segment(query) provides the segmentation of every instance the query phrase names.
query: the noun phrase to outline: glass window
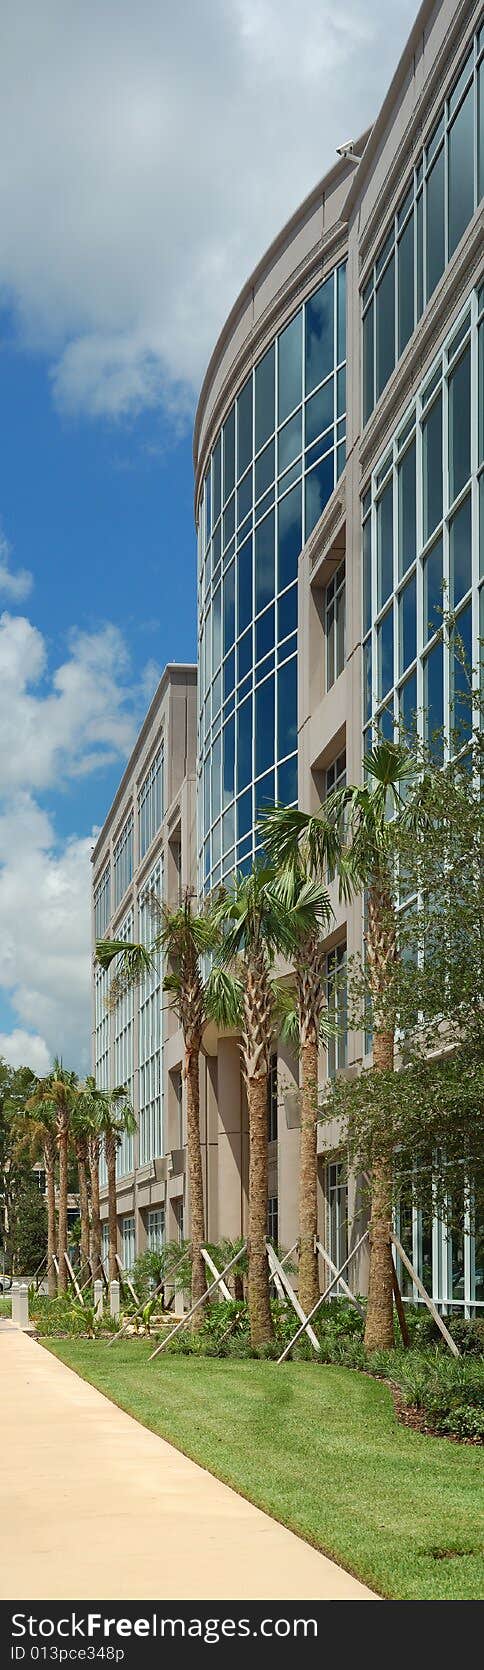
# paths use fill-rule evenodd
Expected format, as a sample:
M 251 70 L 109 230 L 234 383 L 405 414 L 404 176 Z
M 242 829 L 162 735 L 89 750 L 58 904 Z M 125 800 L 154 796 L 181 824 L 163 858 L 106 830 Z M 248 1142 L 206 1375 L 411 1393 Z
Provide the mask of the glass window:
M 239 792 L 252 781 L 252 695 L 238 708 L 237 717 L 237 787 Z M 244 832 L 239 829 L 239 834 Z
M 401 354 L 413 331 L 414 325 L 414 221 L 412 215 L 407 223 L 398 243 L 398 352 Z
M 298 785 L 298 769 L 297 754 L 290 759 L 285 760 L 283 764 L 278 766 L 277 777 L 277 794 L 280 804 L 291 805 L 297 801 Z
M 235 718 L 231 717 L 224 725 L 223 734 L 223 806 L 227 805 L 234 795 L 235 746 Z
M 431 296 L 443 272 L 445 263 L 445 230 L 444 191 L 445 173 L 444 148 L 442 148 L 428 175 L 426 200 L 427 208 L 426 233 L 427 299 Z
M 470 87 L 450 128 L 448 142 L 448 229 L 449 259 L 452 254 L 473 214 L 474 208 L 474 137 L 473 133 L 474 107 L 473 83 Z
M 424 559 L 423 570 L 424 616 L 424 642 L 442 626 L 443 614 L 443 550 L 442 537 L 439 537 Z
M 278 473 L 283 472 L 302 451 L 302 413 L 301 408 L 280 430 L 278 438 Z
M 272 766 L 274 761 L 275 683 L 273 675 L 258 687 L 255 697 L 255 774 L 258 776 Z
M 444 720 L 443 713 L 443 649 L 442 642 L 438 641 L 424 660 L 424 697 L 425 735 L 435 757 L 441 759 L 443 751 L 442 733 Z
M 133 814 L 131 813 L 113 849 L 113 873 L 114 909 L 118 906 L 132 879 L 133 873 L 133 837 L 134 825 Z
M 257 618 L 256 625 L 256 663 L 262 659 L 274 648 L 275 634 L 275 607 L 273 603 Z
M 369 514 L 363 524 L 363 630 L 365 634 L 371 626 L 371 517 Z
M 224 483 L 224 504 L 233 491 L 235 478 L 235 407 L 232 407 L 223 429 L 223 453 L 224 465 L 223 469 Z
M 346 264 L 341 264 L 337 271 L 337 364 L 346 358 Z
M 338 568 L 326 587 L 325 594 L 326 677 L 326 688 L 329 689 L 343 670 L 345 658 L 345 563 L 343 562 Z
M 315 294 L 307 301 L 305 309 L 305 331 L 306 393 L 311 392 L 332 371 L 334 360 L 334 282 L 332 273 Z
M 163 816 L 163 749 L 159 748 L 138 793 L 138 827 L 139 857 L 142 859 L 160 827 Z
M 365 721 L 371 717 L 373 704 L 372 695 L 372 656 L 371 637 L 363 644 L 363 712 Z
M 283 596 L 278 599 L 277 609 L 278 629 L 278 642 L 283 640 L 296 630 L 297 626 L 297 614 L 298 610 L 297 599 L 297 585 L 293 585 Z
M 238 632 L 242 633 L 252 620 L 252 537 L 239 549 L 237 560 L 238 588 Z
M 237 527 L 241 524 L 249 514 L 252 508 L 252 469 L 249 469 L 243 479 L 238 489 L 237 496 Z M 245 528 L 242 532 L 246 532 Z
M 275 520 L 273 510 L 257 527 L 255 533 L 255 592 L 256 612 L 262 609 L 273 597 L 275 588 L 274 563 Z
M 278 745 L 277 749 L 278 757 L 283 757 L 297 747 L 297 660 L 295 656 L 280 668 L 278 674 Z M 262 694 L 266 687 L 262 686 Z M 270 683 L 274 684 L 271 678 Z
M 218 667 L 221 659 L 221 614 L 222 592 L 221 584 L 214 593 L 212 609 L 212 668 L 214 673 Z
M 452 640 L 451 677 L 451 727 L 454 734 L 453 739 L 455 748 L 460 747 L 472 728 L 473 718 L 471 689 L 472 671 L 472 606 L 470 601 L 456 619 Z
M 255 466 L 255 497 L 256 501 L 263 495 L 274 480 L 275 472 L 275 444 L 273 439 L 264 449 L 257 459 Z
M 450 525 L 449 545 L 450 551 L 450 591 L 451 603 L 454 608 L 468 590 L 471 584 L 472 556 L 471 501 L 470 493 L 452 519 Z
M 305 538 L 307 538 L 318 521 L 334 487 L 334 463 L 333 452 L 329 452 L 321 461 L 305 478 Z
M 273 434 L 275 423 L 275 348 L 273 344 L 255 368 L 255 448 L 257 453 L 267 439 Z
M 417 699 L 417 682 L 416 671 L 402 684 L 399 693 L 399 711 L 401 728 L 404 736 L 409 736 L 416 727 Z
M 377 566 L 378 610 L 382 607 L 392 592 L 393 586 L 393 482 L 391 477 L 377 504 Z
M 297 578 L 298 560 L 302 547 L 302 489 L 300 483 L 280 501 L 278 509 L 278 557 L 277 584 L 278 590 L 283 590 Z
M 478 71 L 478 202 L 484 194 L 484 60 L 483 58 Z
M 313 443 L 321 433 L 333 423 L 334 415 L 334 382 L 332 378 L 306 402 L 305 411 L 305 445 Z
M 246 382 L 237 399 L 237 473 L 238 479 L 244 474 L 252 459 L 252 375 Z
M 377 400 L 388 380 L 395 364 L 395 257 L 392 256 L 376 290 L 375 302 L 376 310 L 376 396 Z
M 104 938 L 110 915 L 110 870 L 109 863 L 96 885 L 94 891 L 94 917 L 95 939 L 99 940 Z
M 225 573 L 223 585 L 224 640 L 224 653 L 231 647 L 235 638 L 235 565 L 233 561 Z
M 363 420 L 366 424 L 372 411 L 374 403 L 374 305 L 373 300 L 363 318 Z
M 213 451 L 212 468 L 213 506 L 213 519 L 215 525 L 217 521 L 221 510 L 221 438 L 220 436 Z
M 416 654 L 416 577 L 415 572 L 400 593 L 398 606 L 399 612 L 399 641 L 400 673 L 404 672 L 415 658 Z
M 297 407 L 301 400 L 302 382 L 302 312 L 301 310 L 280 335 L 278 341 L 278 420 L 280 424 Z
M 393 653 L 393 607 L 387 613 L 377 629 L 378 681 L 378 700 L 382 699 L 392 688 L 394 680 Z
M 440 394 L 430 409 L 422 427 L 423 465 L 423 530 L 424 542 L 428 539 L 433 530 L 442 519 L 443 497 L 442 438 L 442 398 Z
M 416 552 L 416 445 L 414 440 L 405 453 L 398 468 L 398 548 L 399 578 L 403 575 L 415 560 Z
M 470 344 L 466 349 L 449 377 L 449 404 L 448 425 L 449 447 L 449 498 L 451 503 L 469 478 L 471 465 L 470 457 L 471 441 L 471 377 Z

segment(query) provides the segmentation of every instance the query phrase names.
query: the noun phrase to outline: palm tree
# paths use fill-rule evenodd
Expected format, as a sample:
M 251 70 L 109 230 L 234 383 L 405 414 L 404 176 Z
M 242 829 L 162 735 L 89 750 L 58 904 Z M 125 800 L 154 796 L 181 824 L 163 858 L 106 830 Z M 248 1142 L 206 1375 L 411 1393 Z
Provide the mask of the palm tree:
M 116 1178 L 116 1156 L 124 1134 L 134 1135 L 136 1128 L 136 1121 L 128 1096 L 128 1092 L 126 1086 L 118 1086 L 111 1090 L 101 1090 L 94 1084 L 90 1089 L 88 1094 L 94 1133 L 103 1141 L 106 1160 L 108 1192 L 109 1272 L 109 1282 L 116 1281 L 118 1272 L 117 1257 L 117 1201 Z M 95 1260 L 93 1251 L 93 1265 Z
M 26 1104 L 25 1112 L 16 1118 L 15 1127 L 19 1151 L 28 1148 L 33 1164 L 42 1156 L 46 1179 L 47 1223 L 48 1230 L 47 1243 L 47 1277 L 49 1297 L 55 1297 L 57 1290 L 57 1281 L 55 1263 L 57 1250 L 56 1229 L 56 1205 L 55 1196 L 57 1145 L 55 1110 L 52 1104 L 48 1104 L 45 1100 L 37 1101 L 38 1085 L 36 1090 Z
M 75 1073 L 63 1067 L 62 1061 L 56 1056 L 51 1072 L 44 1078 L 38 1081 L 37 1087 L 27 1104 L 27 1110 L 38 1115 L 42 1110 L 54 1118 L 59 1164 L 58 1226 L 58 1292 L 66 1292 L 68 1284 L 67 1256 L 67 1215 L 69 1138 L 70 1118 L 78 1081 Z
M 314 883 L 301 846 L 296 842 L 291 857 L 276 879 L 275 890 L 287 915 L 288 930 L 286 952 L 294 968 L 296 991 L 296 1017 L 301 1069 L 301 1108 L 299 1198 L 299 1268 L 298 1289 L 300 1302 L 307 1315 L 312 1310 L 319 1297 L 318 1258 L 316 1247 L 318 1228 L 317 1179 L 318 1068 L 320 1040 L 327 1033 L 326 976 L 326 953 L 325 938 L 333 915 L 327 889 Z M 295 908 L 302 905 L 312 908 L 312 918 L 301 928 Z M 293 1016 L 289 1014 L 284 1030 L 289 1037 L 293 1029 Z M 271 858 L 271 846 L 264 829 L 265 849 Z
M 396 858 L 400 834 L 423 835 L 429 824 L 425 782 L 421 781 L 407 798 L 400 787 L 415 777 L 415 760 L 407 748 L 398 742 L 381 741 L 366 755 L 363 764 L 366 781 L 360 786 L 337 789 L 317 815 L 276 809 L 264 822 L 264 837 L 281 864 L 289 860 L 296 842 L 304 841 L 313 873 L 326 874 L 328 867 L 338 872 L 340 896 L 346 899 L 364 890 L 367 900 L 366 955 L 373 1024 L 373 1064 L 376 1072 L 394 1069 L 396 1010 L 395 975 L 398 958 L 398 922 L 396 904 Z M 367 1351 L 394 1346 L 393 1307 L 393 1270 L 391 1244 L 392 1216 L 392 1169 L 387 1143 L 375 1139 L 371 1172 L 370 1259 L 365 1345 Z
M 102 1277 L 102 1239 L 100 1205 L 100 1187 L 99 1172 L 101 1148 L 101 1137 L 98 1129 L 93 1128 L 90 1133 L 88 1141 L 88 1156 L 91 1192 L 91 1231 L 90 1244 L 91 1266 L 93 1281 Z M 90 1084 L 88 1079 L 85 1084 Z
M 90 1081 L 86 1080 L 86 1084 L 81 1084 L 78 1088 L 71 1114 L 71 1136 L 77 1163 L 79 1186 L 80 1230 L 80 1267 L 81 1279 L 86 1277 L 89 1271 L 90 1241 L 89 1200 L 88 1180 L 90 1155 L 89 1150 L 90 1141 L 93 1134 L 93 1120 L 90 1096 Z
M 278 982 L 273 977 L 275 959 L 279 951 L 284 951 L 294 935 L 307 933 L 314 924 L 314 913 L 321 890 L 309 881 L 297 896 L 282 898 L 274 869 L 256 865 L 248 875 L 236 875 L 231 889 L 213 903 L 213 917 L 216 928 L 222 930 L 223 940 L 220 956 L 224 965 L 232 965 L 235 972 L 232 995 L 227 1005 L 228 989 L 213 993 L 212 1004 L 216 1013 L 218 996 L 221 1019 L 225 1010 L 227 1024 L 233 1024 L 237 1011 L 241 1016 L 241 1046 L 249 1116 L 249 1235 L 248 1298 L 251 1341 L 256 1348 L 272 1340 L 273 1330 L 269 1291 L 269 1272 L 266 1247 L 267 1223 L 267 1101 L 271 1046 L 280 1011 Z
M 205 1217 L 200 1129 L 199 1059 L 204 1028 L 209 1015 L 208 1002 L 209 985 L 203 974 L 202 958 L 214 949 L 217 937 L 206 911 L 196 912 L 190 891 L 186 890 L 182 902 L 173 907 L 153 897 L 152 904 L 157 923 L 157 930 L 151 947 L 119 941 L 101 942 L 96 946 L 97 959 L 103 968 L 108 968 L 116 957 L 119 961 L 111 990 L 111 1001 L 115 1002 L 120 990 L 138 981 L 154 967 L 160 954 L 167 959 L 171 971 L 163 975 L 163 991 L 169 994 L 172 1007 L 182 1029 L 184 1044 L 184 1074 L 187 1090 L 187 1143 L 191 1220 L 192 1273 L 192 1304 L 202 1298 L 206 1290 L 205 1267 L 201 1252 L 205 1239 Z M 200 1305 L 193 1320 L 193 1327 L 201 1326 L 204 1307 Z

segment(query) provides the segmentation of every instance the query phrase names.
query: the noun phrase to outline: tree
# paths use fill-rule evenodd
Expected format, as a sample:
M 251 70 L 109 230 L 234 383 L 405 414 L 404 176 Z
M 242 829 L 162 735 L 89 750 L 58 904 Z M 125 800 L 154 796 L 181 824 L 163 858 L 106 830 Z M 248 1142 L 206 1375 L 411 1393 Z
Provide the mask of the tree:
M 269 1272 L 266 1246 L 267 1222 L 267 1098 L 272 1038 L 279 1020 L 279 986 L 274 977 L 274 964 L 278 952 L 314 931 L 315 918 L 321 905 L 322 889 L 309 880 L 300 888 L 288 889 L 285 897 L 274 869 L 255 865 L 248 875 L 237 875 L 230 890 L 213 901 L 213 916 L 216 928 L 222 930 L 223 938 L 220 956 L 223 967 L 233 967 L 234 979 L 231 996 L 226 986 L 218 991 L 221 1019 L 225 1010 L 228 1023 L 233 1023 L 237 1013 L 241 1016 L 241 1047 L 249 1117 L 249 1226 L 248 1299 L 251 1342 L 256 1347 L 269 1343 L 273 1336 L 269 1289 Z
M 366 755 L 363 764 L 365 779 L 363 785 L 343 787 L 330 796 L 319 814 L 312 815 L 290 810 L 281 815 L 277 852 L 280 863 L 292 851 L 296 840 L 305 842 L 311 869 L 323 879 L 329 867 L 338 873 L 340 896 L 347 899 L 362 892 L 366 895 L 366 964 L 373 1025 L 373 1064 L 376 1072 L 389 1073 L 395 1066 L 396 970 L 400 960 L 398 934 L 397 903 L 398 876 L 397 861 L 399 842 L 403 833 L 416 841 L 430 828 L 426 779 L 416 780 L 416 759 L 403 744 L 381 741 Z M 369 1232 L 370 1260 L 365 1342 L 366 1351 L 394 1346 L 393 1307 L 393 1267 L 391 1245 L 392 1213 L 392 1163 L 382 1119 L 380 1143 L 375 1129 L 371 1165 L 371 1206 Z
M 89 1169 L 89 1145 L 91 1137 L 96 1137 L 96 1132 L 93 1126 L 94 1113 L 92 1103 L 92 1086 L 95 1090 L 95 1079 L 88 1079 L 85 1084 L 79 1085 L 71 1113 L 71 1137 L 77 1163 L 80 1217 L 80 1269 L 81 1279 L 86 1279 L 89 1271 L 90 1239 L 88 1173 Z
M 109 968 L 115 959 L 119 959 L 111 990 L 111 1001 L 115 1002 L 121 989 L 138 981 L 156 965 L 157 958 L 163 954 L 169 965 L 169 972 L 163 974 L 163 991 L 169 994 L 172 1007 L 182 1029 L 184 1044 L 184 1074 L 187 1090 L 187 1145 L 190 1194 L 192 1265 L 192 1304 L 196 1303 L 206 1291 L 205 1267 L 201 1252 L 205 1239 L 205 1218 L 200 1130 L 199 1058 L 204 1028 L 208 1017 L 208 983 L 202 972 L 202 958 L 215 948 L 216 935 L 207 913 L 196 911 L 191 893 L 187 890 L 182 902 L 174 908 L 153 898 L 153 909 L 157 922 L 157 930 L 151 947 L 119 941 L 97 943 L 96 952 L 101 967 Z M 198 1306 L 193 1325 L 201 1326 L 203 1306 Z
M 29 1068 L 23 1067 L 15 1069 L 0 1058 L 0 1236 L 6 1268 L 10 1268 L 12 1261 L 12 1246 L 16 1233 L 16 1226 L 19 1210 L 19 1200 L 29 1179 L 31 1167 L 27 1146 L 19 1143 L 19 1127 L 24 1115 L 25 1103 L 35 1084 L 35 1076 Z
M 28 1098 L 23 1115 L 19 1116 L 16 1125 L 18 1148 L 20 1153 L 29 1152 L 30 1162 L 35 1163 L 41 1156 L 46 1174 L 47 1219 L 47 1279 L 49 1296 L 54 1297 L 57 1291 L 57 1280 L 55 1264 L 57 1249 L 56 1226 L 56 1178 L 57 1144 L 56 1117 L 54 1103 L 43 1094 L 39 1096 L 39 1080 L 36 1088 Z
M 136 1130 L 136 1122 L 125 1085 L 109 1090 L 103 1090 L 96 1086 L 95 1082 L 91 1077 L 86 1083 L 82 1099 L 85 1119 L 91 1124 L 91 1159 L 93 1154 L 92 1143 L 104 1142 L 107 1172 L 108 1194 L 109 1268 L 109 1282 L 116 1280 L 118 1275 L 117 1254 L 117 1215 L 116 1158 L 124 1133 L 133 1134 Z M 96 1258 L 93 1251 L 93 1266 Z
M 47 1249 L 47 1215 L 45 1199 L 40 1190 L 35 1176 L 30 1169 L 23 1176 L 15 1196 L 15 1210 L 12 1223 L 11 1240 L 11 1266 L 16 1275 L 27 1275 L 32 1276 L 41 1264 Z
M 51 1072 L 45 1077 L 37 1081 L 37 1087 L 27 1103 L 28 1110 L 42 1119 L 43 1115 L 48 1120 L 53 1117 L 59 1161 L 58 1228 L 58 1292 L 66 1292 L 68 1284 L 68 1275 L 66 1259 L 67 1249 L 67 1214 L 70 1117 L 75 1098 L 78 1081 L 74 1072 L 64 1068 L 61 1060 L 56 1056 Z M 52 1154 L 50 1149 L 46 1153 L 46 1160 L 49 1168 L 48 1185 L 52 1191 Z
M 319 1297 L 318 1256 L 316 1246 L 318 1229 L 317 1189 L 318 1064 L 320 1043 L 326 1015 L 326 949 L 325 942 L 332 916 L 329 894 L 323 886 L 315 886 L 304 850 L 296 840 L 283 868 L 276 874 L 275 893 L 280 900 L 287 919 L 286 953 L 294 968 L 296 987 L 296 1019 L 301 1068 L 301 1110 L 299 1200 L 299 1271 L 298 1288 L 300 1303 L 307 1314 L 312 1310 Z M 301 928 L 295 907 L 306 903 L 312 900 L 312 918 Z M 277 848 L 277 828 L 286 816 L 284 810 L 273 812 L 271 825 L 275 852 Z M 271 859 L 271 840 L 267 833 L 267 823 L 262 824 L 266 853 Z M 283 1030 L 289 1038 L 293 1029 L 293 1019 L 290 1014 Z

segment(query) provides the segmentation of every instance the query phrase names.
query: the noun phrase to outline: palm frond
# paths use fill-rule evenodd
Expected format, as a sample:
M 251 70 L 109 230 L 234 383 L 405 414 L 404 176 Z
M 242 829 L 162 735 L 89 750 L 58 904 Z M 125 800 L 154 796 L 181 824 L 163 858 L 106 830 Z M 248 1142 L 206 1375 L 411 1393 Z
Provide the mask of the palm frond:
M 207 1017 L 214 1021 L 220 1030 L 231 1030 L 240 1026 L 243 1014 L 243 983 L 235 976 L 230 974 L 224 966 L 216 965 L 210 972 L 205 987 L 205 1004 Z

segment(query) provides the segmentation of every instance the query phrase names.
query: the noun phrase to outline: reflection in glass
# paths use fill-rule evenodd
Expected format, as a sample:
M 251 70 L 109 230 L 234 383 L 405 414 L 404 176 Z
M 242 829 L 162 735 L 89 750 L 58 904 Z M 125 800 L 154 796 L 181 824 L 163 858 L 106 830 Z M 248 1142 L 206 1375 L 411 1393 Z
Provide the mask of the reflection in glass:
M 442 626 L 443 614 L 443 552 L 442 537 L 440 536 L 428 553 L 424 560 L 423 571 L 424 642 L 436 631 Z
M 316 524 L 333 490 L 334 482 L 334 466 L 333 453 L 331 451 L 305 478 L 305 534 L 306 540 Z
M 238 633 L 243 632 L 252 619 L 252 538 L 249 538 L 239 550 L 237 558 L 238 584 Z
M 274 645 L 275 623 L 275 607 L 273 603 L 264 613 L 257 618 L 256 625 L 256 662 L 258 662 L 273 649 Z
M 400 672 L 404 671 L 416 657 L 416 577 L 415 572 L 399 594 L 399 640 Z
M 306 371 L 306 393 L 311 392 L 329 373 L 333 367 L 334 345 L 334 292 L 333 273 L 306 304 L 306 334 L 305 349 Z
M 469 478 L 471 465 L 470 455 L 471 441 L 471 375 L 470 346 L 469 344 L 449 377 L 449 404 L 448 427 L 449 463 L 449 500 L 451 504 Z
M 278 713 L 277 736 L 277 754 L 279 758 L 297 748 L 297 658 L 293 657 L 280 668 L 278 674 Z
M 279 802 L 285 804 L 289 805 L 297 801 L 298 781 L 298 772 L 297 755 L 293 755 L 291 759 L 285 761 L 278 766 L 277 777 L 277 797 Z
M 274 481 L 275 469 L 275 444 L 273 439 L 265 448 L 258 458 L 255 465 L 255 497 L 257 501 L 261 496 Z
M 302 410 L 300 409 L 284 426 L 279 433 L 278 440 L 278 473 L 283 472 L 301 452 L 302 446 Z
M 426 204 L 427 211 L 426 222 L 427 300 L 431 296 L 443 272 L 445 263 L 445 231 L 444 198 L 445 175 L 444 148 L 442 148 L 428 176 Z
M 272 598 L 274 594 L 274 555 L 275 523 L 273 510 L 257 527 L 255 533 L 255 570 L 256 612 L 262 609 Z
M 278 511 L 278 551 L 277 584 L 279 591 L 283 590 L 297 578 L 298 559 L 302 546 L 302 490 L 299 483 L 295 488 L 280 501 Z
M 472 216 L 474 208 L 474 143 L 473 132 L 474 106 L 473 87 L 472 82 L 449 131 L 448 142 L 448 252 L 450 258 Z
M 412 214 L 399 240 L 398 247 L 398 350 L 401 355 L 412 333 L 414 326 L 414 222 Z
M 435 758 L 441 759 L 443 752 L 443 741 L 442 737 L 443 723 L 443 649 L 442 642 L 438 641 L 426 657 L 424 663 L 424 691 L 423 702 L 425 713 L 425 735 Z
M 393 608 L 390 609 L 377 629 L 377 652 L 378 660 L 377 664 L 378 680 L 378 699 L 381 700 L 393 686 L 394 676 L 393 635 Z
M 302 381 L 302 312 L 300 311 L 280 335 L 278 341 L 278 420 L 281 424 L 301 401 Z
M 392 256 L 377 289 L 375 298 L 376 314 L 376 398 L 378 398 L 390 376 L 395 363 L 395 257 Z
M 425 542 L 441 519 L 443 502 L 442 496 L 443 488 L 442 453 L 442 395 L 440 394 L 434 402 L 422 427 L 423 473 L 423 536 Z
M 255 368 L 255 447 L 256 453 L 274 431 L 275 417 L 275 348 L 273 344 Z
M 255 773 L 257 777 L 272 765 L 274 758 L 274 727 L 275 705 L 275 680 L 272 676 L 257 688 L 255 699 Z
M 223 429 L 224 453 L 224 504 L 234 488 L 235 472 L 235 408 L 232 407 Z
M 334 383 L 332 377 L 321 389 L 306 402 L 305 411 L 305 445 L 307 446 L 316 440 L 319 435 L 333 423 L 334 413 Z
M 297 615 L 298 611 L 297 600 L 297 585 L 293 585 L 284 595 L 279 598 L 277 608 L 278 629 L 277 633 L 279 642 L 291 634 L 297 627 Z
M 248 467 L 252 458 L 252 377 L 249 378 L 238 396 L 237 407 L 237 475 L 239 479 Z
M 401 726 L 404 738 L 416 729 L 417 695 L 417 681 L 416 672 L 413 672 L 400 688 L 399 697 L 399 709 Z
M 456 605 L 466 593 L 471 584 L 472 556 L 471 509 L 471 498 L 469 494 L 461 505 L 451 521 L 449 539 L 450 565 L 450 593 L 452 606 Z
M 378 610 L 382 607 L 393 590 L 393 483 L 391 477 L 377 504 L 377 568 Z
M 252 698 L 251 696 L 238 708 L 237 717 L 237 787 L 238 791 L 246 787 L 252 780 Z

